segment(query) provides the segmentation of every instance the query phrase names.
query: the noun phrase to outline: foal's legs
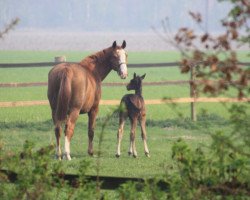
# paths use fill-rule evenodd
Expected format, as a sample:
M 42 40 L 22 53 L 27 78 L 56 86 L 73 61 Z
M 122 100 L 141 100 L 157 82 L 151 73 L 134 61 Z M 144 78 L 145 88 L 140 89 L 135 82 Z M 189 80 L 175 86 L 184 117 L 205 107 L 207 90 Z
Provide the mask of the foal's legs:
M 133 157 L 137 158 L 135 157 L 137 157 L 137 153 L 135 145 L 135 135 L 137 124 L 137 119 L 130 119 L 131 124 L 130 139 L 130 146 L 128 154 L 131 155 L 132 153 Z
M 119 127 L 117 135 L 117 151 L 116 156 L 117 158 L 120 157 L 120 153 L 121 155 L 120 150 L 121 142 L 123 135 L 124 126 L 126 118 L 126 114 L 122 112 L 121 114 L 120 112 L 119 121 Z
M 97 108 L 91 109 L 91 110 L 88 114 L 89 121 L 88 124 L 88 136 L 89 140 L 88 149 L 88 154 L 91 156 L 93 156 L 93 146 L 94 130 L 95 126 L 96 118 L 98 111 L 98 106 Z
M 67 121 L 65 125 L 65 157 L 67 160 L 71 160 L 70 151 L 70 141 L 74 133 L 75 124 L 79 115 L 79 110 L 75 109 L 72 111 L 71 111 L 67 119 Z
M 149 157 L 150 157 L 148 148 L 147 144 L 147 140 L 146 127 L 146 117 L 144 116 L 142 116 L 141 120 L 140 118 L 141 131 L 141 135 L 144 145 L 144 151 L 146 156 Z

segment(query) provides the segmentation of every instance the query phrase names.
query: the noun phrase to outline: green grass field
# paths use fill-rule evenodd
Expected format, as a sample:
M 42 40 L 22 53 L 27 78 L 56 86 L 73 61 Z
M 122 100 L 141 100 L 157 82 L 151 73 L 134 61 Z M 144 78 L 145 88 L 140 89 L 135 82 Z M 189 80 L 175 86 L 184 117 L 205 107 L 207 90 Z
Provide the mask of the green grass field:
M 143 177 L 164 174 L 162 164 L 171 162 L 171 145 L 180 137 L 182 138 L 194 148 L 201 144 L 204 146 L 208 144 L 210 140 L 209 133 L 213 132 L 220 129 L 226 130 L 230 129 L 228 108 L 232 104 L 210 103 L 197 103 L 198 123 L 193 123 L 190 119 L 190 104 L 184 102 L 183 104 L 147 105 L 147 128 L 149 149 L 151 153 L 151 158 L 145 158 L 143 151 L 143 145 L 140 138 L 140 130 L 138 126 L 136 139 L 138 158 L 134 159 L 128 156 L 127 153 L 129 142 L 129 123 L 126 124 L 124 138 L 122 144 L 122 155 L 120 159 L 115 158 L 116 142 L 116 137 L 118 122 L 117 117 L 113 117 L 105 130 L 104 139 L 102 143 L 101 166 L 100 175 L 139 177 Z M 49 106 L 31 106 L 26 107 L 0 108 L 0 136 L 4 146 L 3 152 L 17 152 L 21 150 L 25 140 L 33 141 L 37 149 L 55 142 Z M 0 51 L 0 63 L 37 62 L 44 62 L 53 61 L 54 57 L 58 55 L 65 55 L 68 61 L 79 61 L 90 52 L 41 52 L 19 51 Z M 87 159 L 94 167 L 96 162 L 96 158 L 90 158 L 87 154 L 87 115 L 81 115 L 77 123 L 75 133 L 71 145 L 71 150 L 73 158 L 71 162 L 61 161 L 68 173 L 75 173 L 81 159 Z M 128 82 L 132 76 L 134 72 L 141 74 L 147 73 L 145 81 L 182 80 L 188 80 L 189 74 L 181 74 L 178 68 L 146 68 L 137 69 L 129 69 L 129 78 L 125 80 L 121 80 L 114 71 L 107 78 L 104 82 Z M 0 69 L 0 77 L 1 83 L 20 82 L 43 82 L 47 81 L 47 77 L 50 67 L 40 68 L 6 69 Z M 25 87 L 23 88 L 0 88 L 0 101 L 43 100 L 47 99 L 46 95 L 47 87 Z M 165 97 L 171 97 L 173 98 L 189 96 L 189 86 L 186 85 L 172 86 L 144 86 L 143 91 L 144 99 L 159 99 Z M 179 61 L 180 55 L 175 52 L 131 52 L 129 55 L 129 63 L 168 62 Z M 127 92 L 125 87 L 103 87 L 102 96 L 103 99 L 119 99 Z M 97 150 L 98 142 L 98 136 L 101 131 L 101 127 L 104 117 L 115 108 L 112 106 L 101 106 L 97 121 L 96 135 L 94 140 L 95 150 Z M 247 52 L 239 52 L 240 61 L 247 61 Z M 95 168 L 91 167 L 88 173 L 95 174 Z M 229 91 L 229 96 L 235 95 L 234 91 Z M 62 137 L 62 145 L 64 140 Z

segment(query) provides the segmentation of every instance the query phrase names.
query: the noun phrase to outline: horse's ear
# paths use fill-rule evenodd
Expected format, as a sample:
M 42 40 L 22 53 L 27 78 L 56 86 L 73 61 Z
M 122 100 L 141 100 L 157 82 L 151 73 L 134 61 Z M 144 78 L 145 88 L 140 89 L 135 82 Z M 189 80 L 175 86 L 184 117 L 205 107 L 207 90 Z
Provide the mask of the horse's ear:
M 134 73 L 134 77 L 132 78 L 136 78 L 136 73 Z
M 121 47 L 124 49 L 126 46 L 126 41 L 124 39 Z
M 142 81 L 145 77 L 146 75 L 146 74 L 145 72 L 145 74 L 141 76 Z
M 116 48 L 117 44 L 115 40 L 112 45 L 113 48 Z

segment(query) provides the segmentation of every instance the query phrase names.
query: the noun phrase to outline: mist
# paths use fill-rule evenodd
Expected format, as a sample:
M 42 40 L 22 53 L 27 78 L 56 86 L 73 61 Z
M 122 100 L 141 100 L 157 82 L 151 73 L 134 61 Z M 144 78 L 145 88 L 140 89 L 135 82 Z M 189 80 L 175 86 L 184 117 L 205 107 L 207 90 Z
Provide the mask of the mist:
M 110 0 L 32 0 L 0 0 L 0 11 L 0 27 L 1 31 L 12 19 L 18 17 L 20 22 L 12 33 L 6 36 L 4 40 L 0 42 L 0 49 L 2 49 L 61 50 L 73 49 L 74 50 L 93 50 L 97 49 L 101 46 L 110 44 L 112 39 L 117 40 L 121 40 L 126 39 L 131 41 L 132 46 L 128 44 L 132 50 L 147 50 L 145 51 L 171 49 L 159 39 L 152 29 L 153 27 L 160 31 L 163 31 L 162 21 L 167 19 L 169 28 L 168 31 L 174 33 L 181 27 L 190 27 L 198 31 L 206 31 L 217 33 L 223 30 L 219 20 L 225 17 L 230 8 L 227 3 L 219 3 L 215 0 L 156 0 L 122 0 L 118 1 Z M 200 12 L 203 16 L 203 25 L 202 30 L 192 20 L 188 13 L 189 11 Z M 155 36 L 154 43 L 149 39 Z M 147 46 L 150 42 L 151 46 Z M 69 47 L 66 46 L 70 43 Z

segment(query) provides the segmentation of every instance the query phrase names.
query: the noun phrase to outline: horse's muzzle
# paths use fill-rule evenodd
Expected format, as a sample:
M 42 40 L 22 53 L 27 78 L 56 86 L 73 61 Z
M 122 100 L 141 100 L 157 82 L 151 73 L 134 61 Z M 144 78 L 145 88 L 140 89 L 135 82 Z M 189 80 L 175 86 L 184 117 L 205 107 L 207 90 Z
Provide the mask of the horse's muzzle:
M 121 79 L 126 79 L 128 75 L 126 74 L 120 74 Z
M 126 87 L 128 91 L 133 89 L 131 87 L 129 83 Z
M 119 75 L 122 79 L 126 79 L 128 75 L 127 68 L 127 67 L 126 63 L 121 63 L 119 69 L 118 73 Z

